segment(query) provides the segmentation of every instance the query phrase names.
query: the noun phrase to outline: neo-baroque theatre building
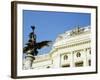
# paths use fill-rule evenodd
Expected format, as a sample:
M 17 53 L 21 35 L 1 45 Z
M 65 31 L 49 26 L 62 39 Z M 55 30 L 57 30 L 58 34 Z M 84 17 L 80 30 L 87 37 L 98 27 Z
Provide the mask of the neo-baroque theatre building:
M 63 67 L 61 68 L 66 67 L 66 68 L 75 67 L 84 67 L 91 66 L 91 29 L 88 25 L 87 27 L 81 27 L 83 28 L 78 27 L 72 30 L 67 31 L 59 35 L 58 36 L 55 41 L 50 52 L 47 54 L 46 54 L 35 56 L 35 60 L 32 59 L 32 56 L 29 56 L 25 58 L 23 65 L 24 65 L 24 69 L 31 69 L 29 68 L 36 69 L 51 68 L 58 68 Z

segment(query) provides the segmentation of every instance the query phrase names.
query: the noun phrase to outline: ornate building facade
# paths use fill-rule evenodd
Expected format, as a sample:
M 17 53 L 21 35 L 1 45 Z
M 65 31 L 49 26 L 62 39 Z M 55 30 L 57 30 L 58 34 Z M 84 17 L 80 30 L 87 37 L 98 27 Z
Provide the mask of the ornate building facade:
M 25 58 L 24 65 L 24 69 L 31 69 L 29 68 L 36 69 L 51 68 L 59 68 L 63 67 L 61 68 L 66 67 L 66 68 L 75 67 L 82 67 L 91 66 L 91 31 L 90 27 L 85 27 L 81 28 L 77 27 L 76 29 L 70 30 L 63 33 L 59 35 L 58 36 L 55 41 L 52 47 L 52 50 L 47 54 L 35 56 L 36 59 L 35 60 L 31 57 L 33 56 L 29 56 Z

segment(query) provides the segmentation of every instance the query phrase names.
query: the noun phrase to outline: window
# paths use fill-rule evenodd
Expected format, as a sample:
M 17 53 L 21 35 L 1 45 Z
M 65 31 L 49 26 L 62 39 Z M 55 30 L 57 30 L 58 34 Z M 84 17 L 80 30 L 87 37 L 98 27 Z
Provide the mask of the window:
M 91 50 L 90 49 L 89 54 L 91 54 Z
M 91 66 L 91 60 L 89 60 L 88 63 L 89 66 Z
M 66 65 L 62 65 L 62 67 L 70 67 L 70 64 L 64 64 Z
M 47 66 L 47 68 L 50 68 L 50 66 Z
M 67 60 L 68 58 L 68 56 L 66 55 L 64 55 L 64 60 Z
M 83 62 L 76 62 L 75 65 L 75 67 L 82 67 L 83 66 Z
M 79 52 L 77 52 L 76 56 L 79 57 L 81 56 L 81 53 Z

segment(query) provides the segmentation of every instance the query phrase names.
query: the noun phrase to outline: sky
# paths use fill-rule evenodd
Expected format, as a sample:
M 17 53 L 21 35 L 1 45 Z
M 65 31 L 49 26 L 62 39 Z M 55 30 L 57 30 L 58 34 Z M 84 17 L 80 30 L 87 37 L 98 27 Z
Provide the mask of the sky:
M 76 28 L 77 26 L 84 27 L 91 25 L 91 14 L 89 13 L 81 13 L 75 12 L 77 13 L 73 12 L 59 12 L 43 11 L 39 11 L 27 10 L 23 10 L 23 45 L 24 47 L 27 42 L 29 38 L 29 36 L 28 36 L 31 31 L 32 33 L 31 27 L 32 25 L 35 26 L 35 33 L 37 36 L 37 42 L 40 42 L 46 40 L 52 40 L 50 41 L 54 42 L 58 35 L 64 33 L 66 31 Z M 52 46 L 48 47 L 45 47 L 38 51 L 40 52 L 38 53 L 39 55 L 46 54 L 51 50 Z

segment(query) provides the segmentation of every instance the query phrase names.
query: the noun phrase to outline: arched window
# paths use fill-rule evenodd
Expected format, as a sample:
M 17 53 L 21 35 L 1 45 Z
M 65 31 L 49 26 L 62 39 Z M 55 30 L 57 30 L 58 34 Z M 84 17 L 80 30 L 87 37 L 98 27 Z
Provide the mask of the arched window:
M 79 52 L 77 52 L 76 56 L 79 57 L 81 56 L 81 53 Z
M 90 49 L 89 54 L 91 54 L 91 50 Z
M 68 58 L 68 56 L 66 55 L 64 55 L 64 60 L 67 60 Z

